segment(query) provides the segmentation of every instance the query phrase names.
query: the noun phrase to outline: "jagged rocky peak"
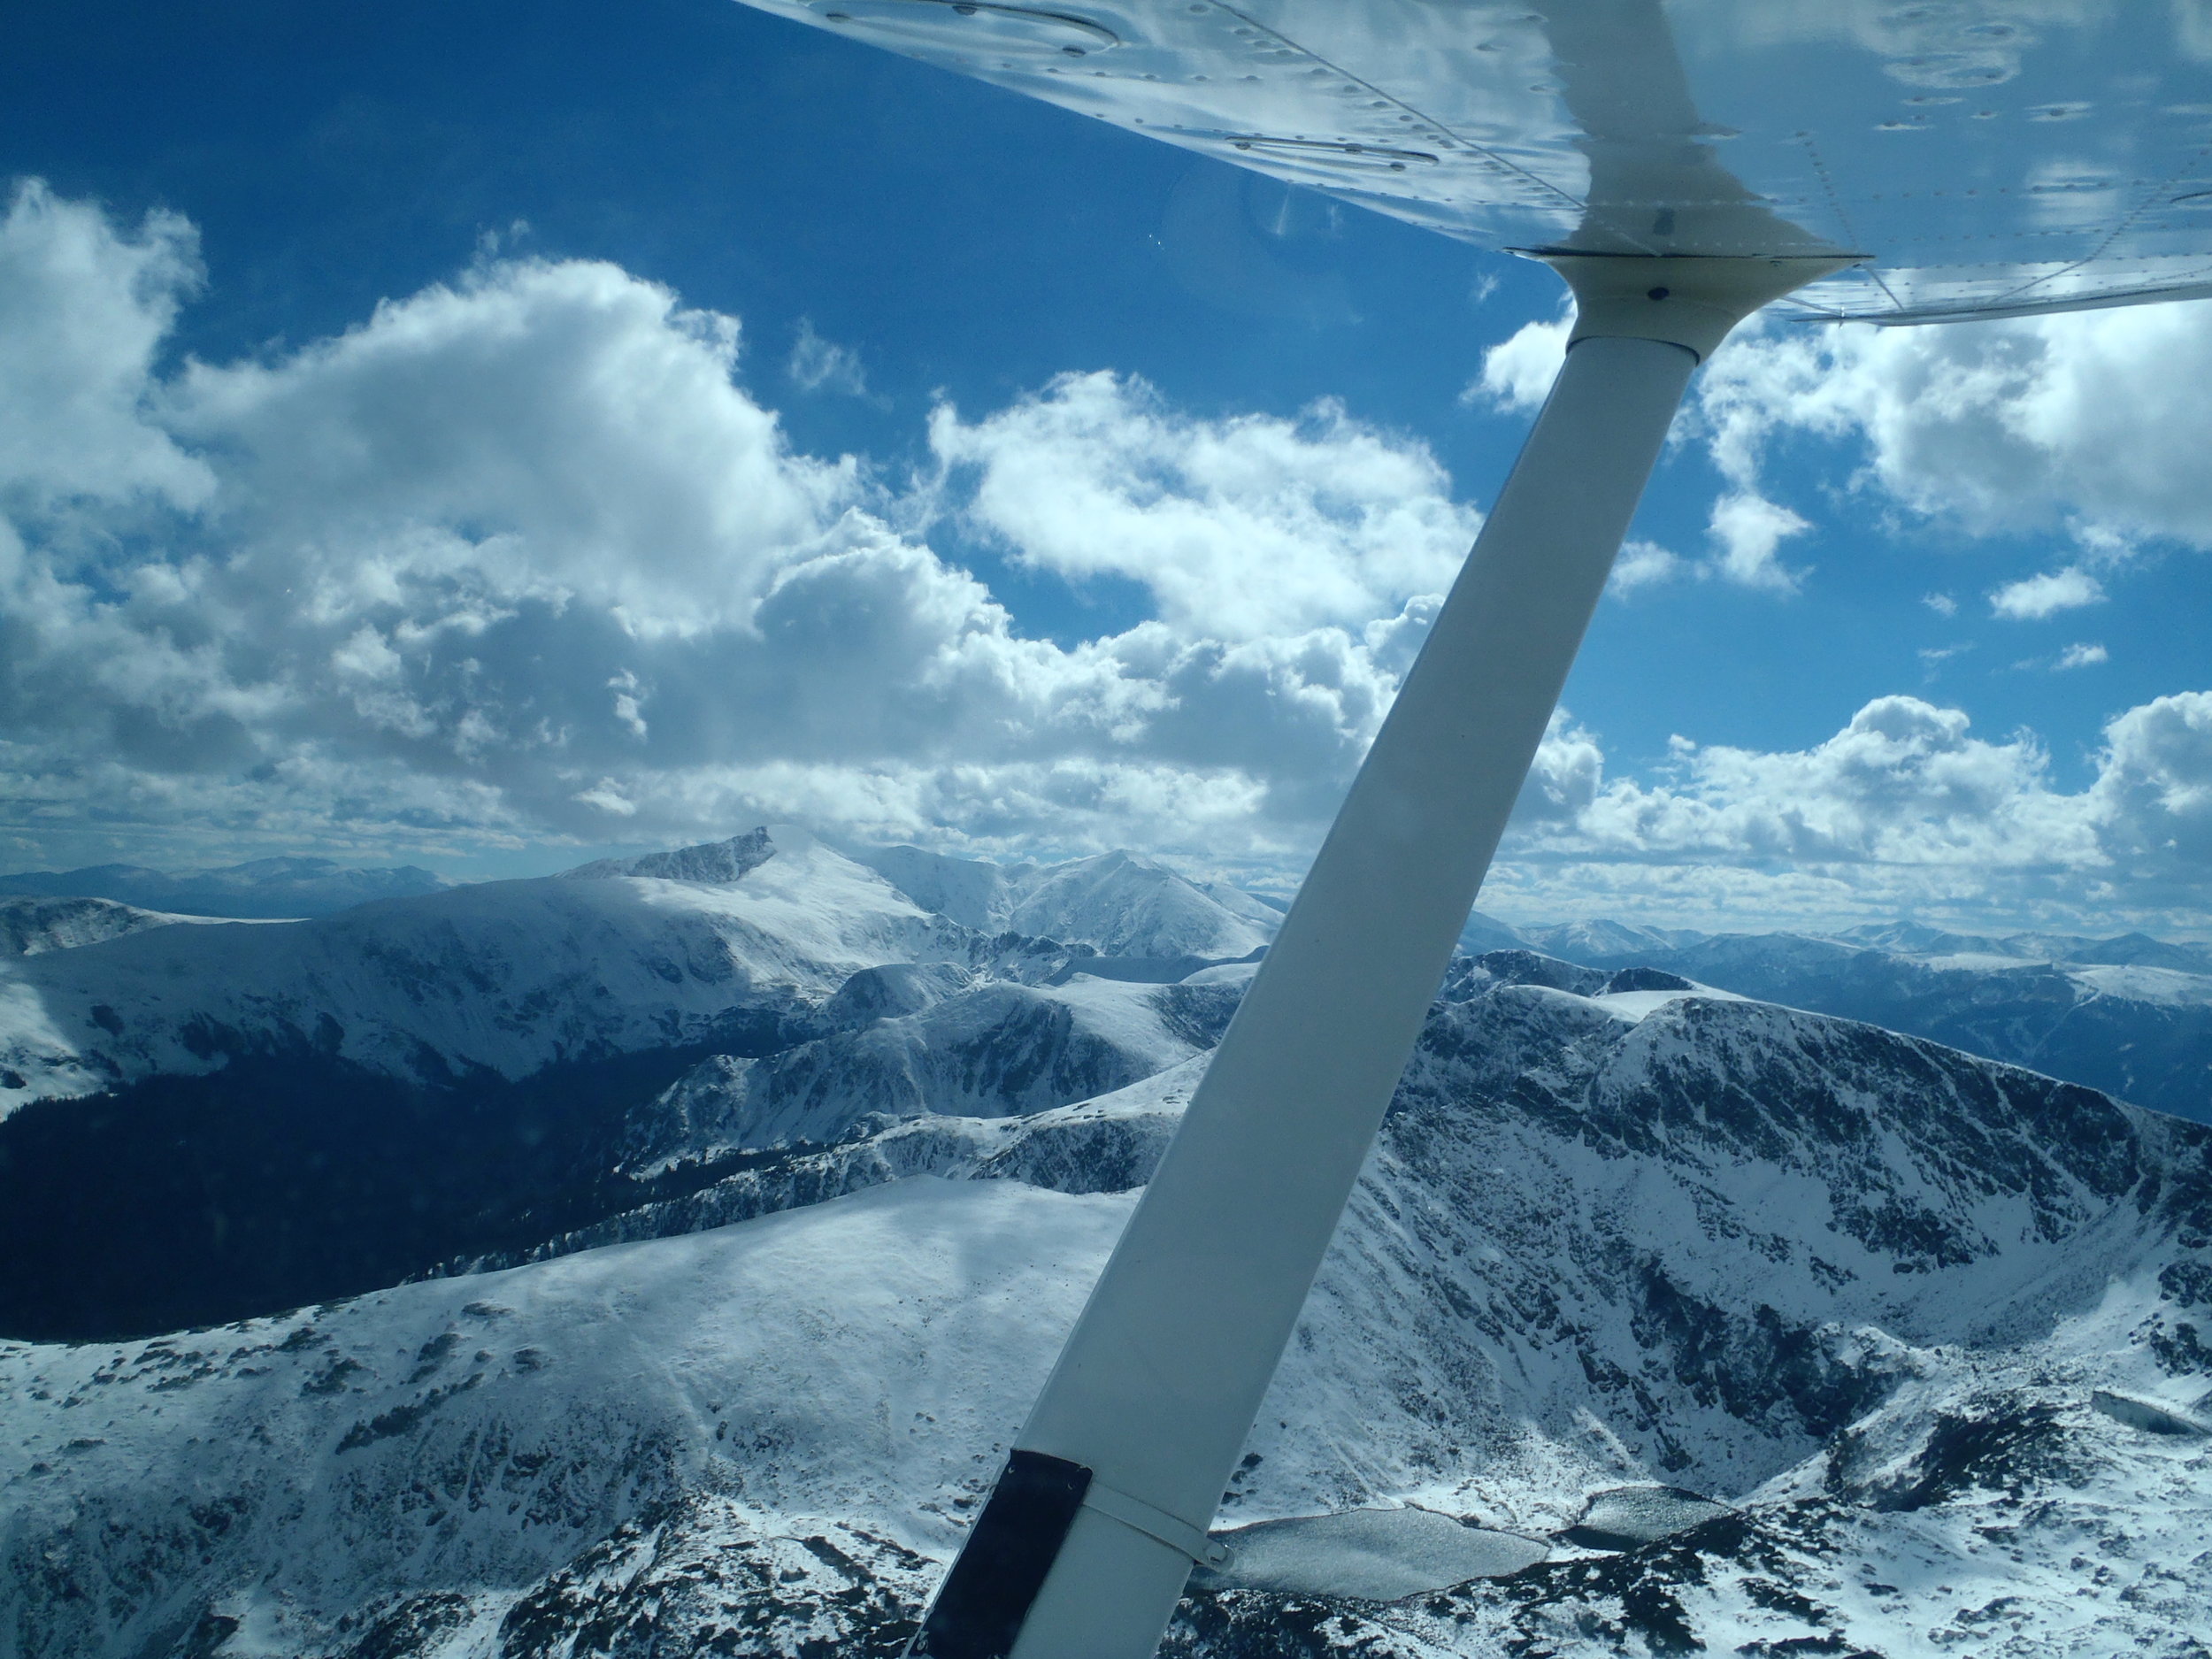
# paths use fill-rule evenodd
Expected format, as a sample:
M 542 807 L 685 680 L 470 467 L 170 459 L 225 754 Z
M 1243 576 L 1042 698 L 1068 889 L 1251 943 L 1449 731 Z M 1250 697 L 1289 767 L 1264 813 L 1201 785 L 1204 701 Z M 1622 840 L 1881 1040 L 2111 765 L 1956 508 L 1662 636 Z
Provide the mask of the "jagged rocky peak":
M 563 872 L 564 879 L 649 878 L 709 884 L 734 883 L 776 855 L 779 842 L 767 826 L 762 826 L 724 841 L 626 858 L 611 858 L 595 861 Z

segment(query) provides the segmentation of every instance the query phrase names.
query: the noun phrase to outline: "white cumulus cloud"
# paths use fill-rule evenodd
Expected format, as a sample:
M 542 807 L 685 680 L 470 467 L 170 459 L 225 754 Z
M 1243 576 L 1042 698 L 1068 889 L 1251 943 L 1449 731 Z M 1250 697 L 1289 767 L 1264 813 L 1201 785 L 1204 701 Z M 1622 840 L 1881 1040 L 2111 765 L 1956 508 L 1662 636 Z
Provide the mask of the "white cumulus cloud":
M 1862 486 L 1875 488 L 1910 510 L 1978 533 L 2069 527 L 2089 546 L 2112 553 L 2147 537 L 2212 548 L 2212 470 L 2202 465 L 2199 436 L 2212 416 L 2212 304 L 2187 302 L 1993 322 L 1902 328 L 1770 326 L 1735 341 L 1702 372 L 1695 399 L 1717 463 L 1741 484 L 1755 480 L 1764 451 L 1778 436 L 1795 432 L 1858 442 L 1865 454 Z
M 1688 562 L 1662 545 L 1645 540 L 1632 539 L 1625 542 L 1612 568 L 1609 580 L 1609 591 L 1619 596 L 1678 579 L 1690 568 Z
M 1711 508 L 1709 526 L 1716 547 L 1715 572 L 1739 585 L 1789 592 L 1796 589 L 1802 573 L 1785 566 L 1777 556 L 1783 541 L 1809 531 L 1811 524 L 1789 509 L 1747 491 L 1735 491 L 1721 496 Z
M 1486 402 L 1503 409 L 1532 412 L 1541 407 L 1563 361 L 1574 319 L 1571 306 L 1559 319 L 1527 323 L 1505 341 L 1486 350 L 1480 374 L 1462 391 L 1460 401 L 1463 405 Z
M 1125 376 L 1068 375 L 995 411 L 937 411 L 928 431 L 941 472 L 899 498 L 850 463 L 801 454 L 745 380 L 740 326 L 604 262 L 484 258 L 453 280 L 387 302 L 343 334 L 242 362 L 158 369 L 174 318 L 202 281 L 188 225 L 160 215 L 129 227 L 31 185 L 0 219 L 0 336 L 38 388 L 0 376 L 0 808 L 27 858 L 189 861 L 264 846 L 419 857 L 548 841 L 680 840 L 792 818 L 862 839 L 919 838 L 985 852 L 1071 851 L 1127 844 L 1280 875 L 1311 850 L 1479 525 L 1428 449 L 1325 403 L 1299 416 L 1194 417 Z M 2212 873 L 2212 693 L 2187 691 L 2129 709 L 2108 723 L 2086 787 L 2069 789 L 2032 734 L 1978 735 L 1964 712 L 1908 695 L 1877 698 L 1823 742 L 1778 752 L 1681 741 L 1658 768 L 1616 776 L 1599 735 L 1562 713 L 1547 735 L 1494 887 L 1557 914 L 1606 905 L 1810 917 L 1932 901 L 2113 918 L 2137 902 L 2198 905 Z M 1029 637 L 978 575 L 949 561 L 914 528 L 950 517 L 1040 573 L 1137 583 L 1152 613 L 1122 631 L 1065 643 Z M 1693 562 L 1650 543 L 1627 549 L 1616 590 L 1694 573 L 1785 587 L 1781 552 L 1803 523 L 1745 480 L 1716 518 L 1717 557 Z M 1754 457 L 1767 428 L 1730 409 L 1718 399 L 1712 435 Z M 2072 526 L 2086 558 L 2112 558 L 2087 523 Z
M 1993 614 L 2012 620 L 2040 620 L 2066 611 L 2101 603 L 2107 596 L 2101 583 L 2094 576 L 2075 565 L 2005 584 L 1989 595 Z
M 141 494 L 185 506 L 204 500 L 212 482 L 207 466 L 180 449 L 150 416 L 150 365 L 182 303 L 200 281 L 196 233 L 173 213 L 152 212 L 133 231 L 117 231 L 97 212 L 59 199 L 35 180 L 17 185 L 0 225 L 0 479 L 16 502 L 47 505 L 77 495 L 114 500 Z
M 134 847 L 367 846 L 388 856 L 556 838 L 685 838 L 792 817 L 859 836 L 929 836 L 984 849 L 1191 844 L 1218 858 L 1294 859 L 1315 836 L 1391 696 L 1477 524 L 1428 450 L 1323 406 L 1295 420 L 1187 418 L 1136 382 L 1077 376 L 972 425 L 942 410 L 934 430 L 954 478 L 930 495 L 1042 570 L 1133 577 L 1157 595 L 1157 615 L 1117 634 L 1066 645 L 1026 637 L 984 584 L 890 522 L 923 522 L 922 504 L 883 500 L 852 464 L 800 454 L 741 378 L 740 326 L 604 262 L 482 258 L 456 280 L 388 302 L 345 333 L 253 360 L 156 371 L 173 320 L 201 280 L 188 225 L 159 216 L 133 229 L 32 185 L 0 222 L 0 329 L 36 371 L 35 402 L 0 378 L 0 795 L 34 857 L 100 856 L 104 823 Z M 1055 468 L 1091 518 L 1068 516 L 1048 486 Z
M 1207 422 L 1176 413 L 1142 382 L 1100 373 L 1061 376 L 1041 393 L 972 424 L 941 405 L 931 419 L 931 444 L 942 462 L 970 484 L 965 515 L 1025 563 L 1075 580 L 1111 575 L 1143 584 L 1168 625 L 1190 634 L 1248 640 L 1322 626 L 1356 626 L 1448 587 L 1479 526 L 1479 515 L 1451 499 L 1448 478 L 1424 445 L 1363 426 L 1333 403 L 1317 403 L 1296 421 L 1255 415 Z
M 1803 750 L 1764 750 L 1675 739 L 1670 764 L 1653 778 L 1604 778 L 1602 749 L 1591 733 L 1556 726 L 1548 745 L 1570 739 L 1580 750 L 1578 788 L 1560 810 L 1523 810 L 1490 890 L 1494 904 L 1539 914 L 1586 913 L 1609 905 L 1701 926 L 1824 925 L 1906 910 L 2001 926 L 2034 918 L 2071 928 L 2173 926 L 2212 878 L 2212 692 L 2160 697 L 2109 720 L 2089 785 L 2071 791 L 2056 783 L 2051 757 L 2031 733 L 1978 737 L 1965 712 L 1903 695 L 1868 702 L 1839 733 Z

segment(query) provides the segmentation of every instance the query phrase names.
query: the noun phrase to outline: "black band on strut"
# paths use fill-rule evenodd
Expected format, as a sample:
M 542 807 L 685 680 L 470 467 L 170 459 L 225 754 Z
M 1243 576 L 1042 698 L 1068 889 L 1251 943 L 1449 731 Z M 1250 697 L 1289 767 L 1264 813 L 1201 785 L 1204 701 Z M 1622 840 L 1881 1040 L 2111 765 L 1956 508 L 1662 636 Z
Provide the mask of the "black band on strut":
M 1063 1458 L 1014 1449 L 908 1652 L 934 1659 L 1006 1659 L 1080 1508 L 1092 1479 L 1092 1470 Z

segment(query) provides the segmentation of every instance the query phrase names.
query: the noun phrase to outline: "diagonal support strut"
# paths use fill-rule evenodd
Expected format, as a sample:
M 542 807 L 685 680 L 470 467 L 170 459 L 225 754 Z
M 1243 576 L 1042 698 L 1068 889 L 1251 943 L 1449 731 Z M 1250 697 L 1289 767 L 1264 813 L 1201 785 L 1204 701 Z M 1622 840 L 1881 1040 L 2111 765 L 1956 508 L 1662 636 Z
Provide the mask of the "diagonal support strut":
M 1691 373 L 1740 318 L 1850 259 L 1661 257 L 1559 251 L 1540 254 L 1576 288 L 1579 316 L 1559 379 L 1297 897 L 1023 1429 L 1010 1465 L 909 1651 L 937 1659 L 1150 1659 L 1171 1617 L 1194 1557 L 1296 1320 L 1504 828 Z M 1036 1470 L 1054 1471 L 1076 1497 L 1039 1503 Z M 1137 1506 L 1120 1515 L 1079 1496 L 1093 1481 Z M 1029 1564 L 1016 1573 L 989 1564 L 1016 1555 Z

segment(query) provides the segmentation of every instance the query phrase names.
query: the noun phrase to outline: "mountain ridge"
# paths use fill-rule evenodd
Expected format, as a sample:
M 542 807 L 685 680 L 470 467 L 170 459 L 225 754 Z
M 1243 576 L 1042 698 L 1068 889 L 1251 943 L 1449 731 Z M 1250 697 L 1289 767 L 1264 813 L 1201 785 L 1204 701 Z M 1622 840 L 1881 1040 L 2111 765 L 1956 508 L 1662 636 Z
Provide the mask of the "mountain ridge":
M 249 861 L 236 865 L 171 872 L 130 864 L 105 864 L 64 872 L 35 871 L 0 876 L 0 896 L 105 899 L 157 911 L 237 919 L 284 919 L 331 913 L 377 899 L 428 895 L 455 885 L 445 878 L 415 865 L 348 867 L 328 858 L 280 856 Z
M 1871 1652 L 2154 1652 L 2212 1585 L 2200 1442 L 2124 1424 L 2099 1395 L 2185 1417 L 2212 1379 L 2212 1131 L 1906 1036 L 1794 1010 L 1507 954 L 1455 968 L 1227 1494 L 1221 1525 L 1412 1503 L 1544 1541 L 1549 1559 L 1521 1573 L 1394 1602 L 1194 1586 L 1164 1650 L 1174 1659 L 1261 1659 L 1308 1643 L 1421 1659 L 1523 1650 L 1582 1659 L 1632 1651 Z M 587 1640 L 635 1654 L 731 1641 L 754 1655 L 897 1653 L 1203 1059 L 1098 1099 L 1022 1117 L 856 1124 L 848 1141 L 757 1166 L 751 1218 L 541 1259 L 197 1334 L 79 1348 L 0 1344 L 0 1481 L 13 1510 L 0 1532 L 18 1650 L 118 1659 L 202 1632 L 207 1653 L 449 1659 L 483 1648 L 551 1659 Z M 1594 1494 L 1640 1480 L 1725 1497 L 1727 1514 L 1624 1551 L 1589 1550 L 1570 1538 Z M 2085 1552 L 2113 1571 L 2088 1578 L 2066 1564 Z

